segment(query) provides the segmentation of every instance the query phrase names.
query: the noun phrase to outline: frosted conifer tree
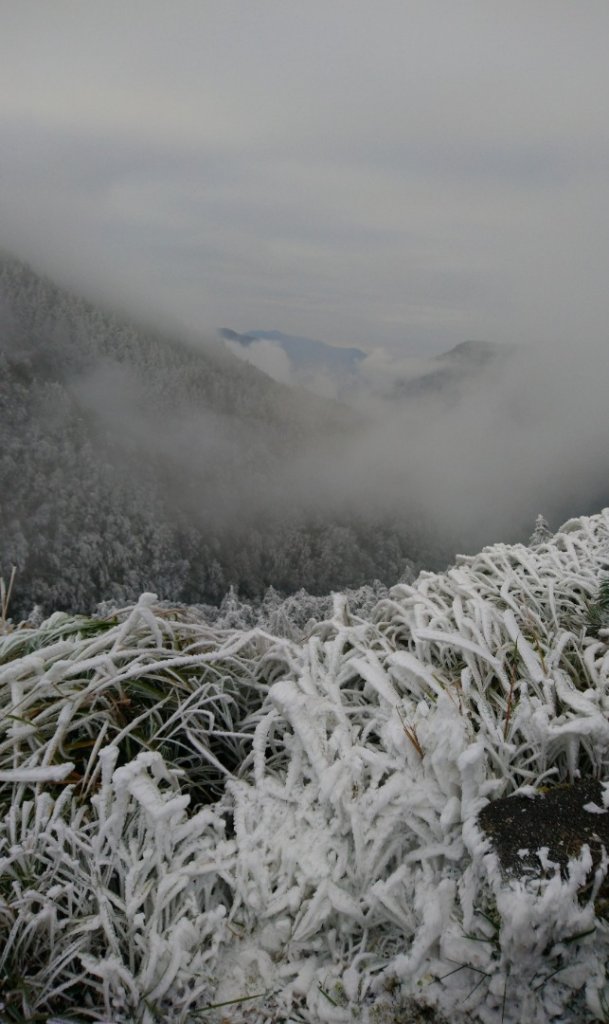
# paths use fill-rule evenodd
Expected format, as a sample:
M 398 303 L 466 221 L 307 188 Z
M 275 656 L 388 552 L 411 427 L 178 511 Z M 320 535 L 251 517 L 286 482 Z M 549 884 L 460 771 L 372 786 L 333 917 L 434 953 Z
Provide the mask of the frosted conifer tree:
M 546 519 L 541 513 L 536 517 L 534 530 L 529 539 L 529 546 L 534 546 L 546 541 L 552 537 L 552 532 Z

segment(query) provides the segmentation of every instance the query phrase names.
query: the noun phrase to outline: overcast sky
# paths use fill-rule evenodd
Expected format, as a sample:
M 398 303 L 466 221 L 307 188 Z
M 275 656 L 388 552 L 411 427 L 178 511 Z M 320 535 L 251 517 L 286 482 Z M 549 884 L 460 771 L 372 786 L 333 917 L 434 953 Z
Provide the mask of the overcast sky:
M 609 4 L 604 0 L 126 0 L 0 0 L 0 244 L 70 285 L 213 332 L 218 327 L 279 329 L 343 344 L 380 345 L 402 352 L 436 352 L 469 338 L 526 343 L 549 339 L 603 342 L 607 327 L 609 244 L 609 60 Z

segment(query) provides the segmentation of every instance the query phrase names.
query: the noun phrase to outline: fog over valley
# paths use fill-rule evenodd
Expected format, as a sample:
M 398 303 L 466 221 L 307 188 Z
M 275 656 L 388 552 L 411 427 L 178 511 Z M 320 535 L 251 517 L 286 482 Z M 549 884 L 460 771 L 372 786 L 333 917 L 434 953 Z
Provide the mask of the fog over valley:
M 286 594 L 304 587 L 314 594 L 380 580 L 386 584 L 446 565 L 455 555 L 497 540 L 527 540 L 540 511 L 555 529 L 567 517 L 592 511 L 608 499 L 609 460 L 606 362 L 587 352 L 590 363 L 582 364 L 582 349 L 461 343 L 440 357 L 393 359 L 373 350 L 356 357 L 328 345 L 292 344 L 276 331 L 265 343 L 283 356 L 290 383 L 284 383 L 235 354 L 235 339 L 165 333 L 112 314 L 59 288 L 18 260 L 5 255 L 0 265 L 2 392 L 2 573 L 18 567 L 14 599 L 24 615 L 34 607 L 93 608 L 98 601 L 131 599 L 146 589 L 172 601 L 219 602 L 231 585 L 248 598 L 261 599 L 270 585 Z M 304 346 L 309 353 L 304 381 L 299 377 L 297 353 Z

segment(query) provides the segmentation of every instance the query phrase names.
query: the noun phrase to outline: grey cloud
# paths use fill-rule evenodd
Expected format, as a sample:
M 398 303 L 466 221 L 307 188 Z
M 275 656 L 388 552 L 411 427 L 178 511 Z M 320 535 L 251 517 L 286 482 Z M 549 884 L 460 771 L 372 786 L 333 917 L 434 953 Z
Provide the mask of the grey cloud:
M 499 5 L 469 0 L 457 8 L 432 0 L 419 7 L 386 0 L 380 6 L 352 0 L 292 6 L 270 0 L 262 8 L 242 2 L 212 6 L 193 2 L 105 3 L 103 9 L 59 1 L 51 8 L 25 1 L 8 12 L 0 46 L 0 199 L 5 245 L 80 288 L 144 308 L 150 303 L 191 325 L 267 326 L 349 343 L 437 351 L 470 336 L 522 341 L 604 330 L 604 289 L 599 271 L 609 256 L 602 216 L 609 151 L 603 96 L 609 83 L 604 44 L 609 18 L 607 5 L 590 1 L 574 23 L 571 5 L 561 1 Z

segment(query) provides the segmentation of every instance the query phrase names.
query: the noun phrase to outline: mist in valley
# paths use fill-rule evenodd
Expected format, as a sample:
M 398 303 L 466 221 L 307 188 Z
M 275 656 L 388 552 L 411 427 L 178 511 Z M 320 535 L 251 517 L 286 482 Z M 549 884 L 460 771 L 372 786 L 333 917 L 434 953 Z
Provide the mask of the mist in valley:
M 244 472 L 244 492 L 237 486 L 235 504 L 242 515 L 254 507 L 269 517 L 288 500 L 306 514 L 328 520 L 358 514 L 365 518 L 424 522 L 431 537 L 449 537 L 454 549 L 475 551 L 481 542 L 522 539 L 539 511 L 557 528 L 565 517 L 591 511 L 609 497 L 609 410 L 606 399 L 609 376 L 602 350 L 580 345 L 574 352 L 550 344 L 509 349 L 505 355 L 498 349 L 495 363 L 476 371 L 436 392 L 414 389 L 404 398 L 368 393 L 354 395 L 340 429 L 289 454 L 274 478 L 258 493 Z M 219 423 L 210 428 L 214 446 L 230 448 L 230 441 Z M 384 382 L 389 393 L 405 381 L 403 367 L 392 379 L 388 374 Z M 199 431 L 189 433 L 195 466 Z M 596 367 L 592 377 L 582 366 L 582 356 L 587 367 Z
M 272 401 L 301 401 L 306 421 L 289 437 L 281 426 L 286 409 L 272 405 L 252 423 L 237 406 L 222 414 L 172 403 L 161 410 L 147 403 L 145 385 L 125 368 L 118 372 L 94 367 L 73 385 L 81 401 L 95 413 L 100 429 L 118 432 L 124 443 L 164 459 L 183 480 L 175 500 L 188 493 L 194 525 L 206 521 L 230 523 L 235 530 L 287 518 L 304 521 L 338 522 L 359 517 L 364 521 L 424 524 L 425 537 L 440 550 L 476 551 L 483 542 L 526 540 L 538 512 L 555 528 L 567 517 L 589 513 L 609 499 L 609 407 L 606 400 L 609 372 L 602 341 L 582 339 L 575 345 L 528 341 L 501 346 L 490 343 L 458 344 L 456 352 L 436 357 L 389 358 L 382 350 L 369 350 L 356 375 L 342 377 L 319 370 L 303 379 L 277 344 L 267 343 L 261 371 L 277 382 Z M 193 348 L 213 353 L 229 376 L 235 372 L 234 346 L 224 354 L 210 331 L 208 337 L 190 341 Z
M 305 387 L 284 352 L 290 384 L 276 379 L 239 357 L 215 337 L 146 328 L 143 310 L 127 321 L 65 291 L 19 262 L 6 257 L 0 278 L 2 291 L 3 574 L 17 566 L 16 599 L 24 615 L 35 605 L 92 608 L 98 601 L 131 599 L 146 588 L 169 600 L 218 603 L 231 586 L 250 599 L 261 600 L 269 586 L 287 594 L 303 587 L 313 593 L 412 578 L 422 569 L 441 570 L 456 556 L 496 541 L 527 541 L 539 512 L 555 530 L 565 518 L 594 511 L 607 500 L 607 375 L 601 353 L 581 346 L 460 344 L 441 356 L 392 359 L 372 349 L 343 379 L 333 371 L 316 394 Z

